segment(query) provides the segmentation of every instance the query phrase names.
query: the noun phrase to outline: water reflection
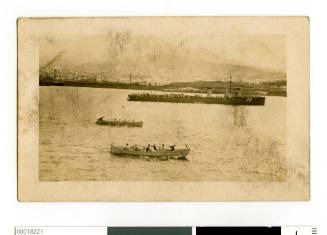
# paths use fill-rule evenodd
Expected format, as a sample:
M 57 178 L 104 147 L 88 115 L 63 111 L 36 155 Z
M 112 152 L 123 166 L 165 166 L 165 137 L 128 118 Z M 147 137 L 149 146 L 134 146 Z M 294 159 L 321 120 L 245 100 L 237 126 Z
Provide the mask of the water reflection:
M 232 120 L 232 127 L 230 133 L 229 133 L 231 141 L 230 149 L 236 148 L 238 150 L 234 152 L 230 151 L 227 157 L 229 159 L 233 159 L 238 163 L 235 163 L 235 167 L 239 168 L 244 176 L 256 176 L 256 180 L 269 181 L 269 180 L 276 181 L 283 181 L 286 179 L 287 169 L 287 163 L 285 157 L 285 151 L 286 153 L 285 145 L 278 140 L 274 139 L 269 135 L 264 135 L 260 132 L 253 130 L 255 126 L 250 123 L 249 116 L 249 108 L 251 111 L 251 107 L 239 106 L 233 106 L 230 110 L 230 116 Z
M 233 125 L 235 127 L 246 127 L 247 125 L 248 111 L 245 106 L 232 106 Z

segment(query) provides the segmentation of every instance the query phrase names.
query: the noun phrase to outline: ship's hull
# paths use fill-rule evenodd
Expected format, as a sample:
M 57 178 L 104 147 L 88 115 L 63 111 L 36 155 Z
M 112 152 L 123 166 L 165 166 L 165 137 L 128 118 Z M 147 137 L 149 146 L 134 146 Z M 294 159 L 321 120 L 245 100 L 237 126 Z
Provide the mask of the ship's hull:
M 125 121 L 106 120 L 98 120 L 94 123 L 100 125 L 120 126 L 135 127 L 141 127 L 143 126 L 143 122 L 139 122 Z
M 167 160 L 172 158 L 179 159 L 186 159 L 186 157 L 189 153 L 191 149 L 180 149 L 170 150 L 166 149 L 162 150 L 150 151 L 142 150 L 126 149 L 122 147 L 111 145 L 110 153 L 113 155 L 122 156 L 146 157 L 151 158 L 157 158 Z
M 247 96 L 229 97 L 231 98 L 225 97 L 205 97 L 197 96 L 175 95 L 160 95 L 144 94 L 138 95 L 140 94 L 131 94 L 127 97 L 129 101 L 133 101 L 154 102 L 158 102 L 181 103 L 198 103 L 213 104 L 236 105 L 246 105 L 263 106 L 265 103 L 265 97 Z

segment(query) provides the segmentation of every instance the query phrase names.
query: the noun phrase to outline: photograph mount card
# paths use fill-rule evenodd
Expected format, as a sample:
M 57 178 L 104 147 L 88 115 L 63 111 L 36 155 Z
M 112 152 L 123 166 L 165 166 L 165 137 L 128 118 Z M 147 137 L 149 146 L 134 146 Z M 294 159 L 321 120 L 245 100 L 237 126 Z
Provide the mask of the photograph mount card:
M 18 199 L 22 201 L 292 201 L 310 200 L 309 117 L 310 113 L 309 72 L 309 19 L 305 17 L 121 17 L 109 18 L 20 18 L 17 23 L 18 33 Z

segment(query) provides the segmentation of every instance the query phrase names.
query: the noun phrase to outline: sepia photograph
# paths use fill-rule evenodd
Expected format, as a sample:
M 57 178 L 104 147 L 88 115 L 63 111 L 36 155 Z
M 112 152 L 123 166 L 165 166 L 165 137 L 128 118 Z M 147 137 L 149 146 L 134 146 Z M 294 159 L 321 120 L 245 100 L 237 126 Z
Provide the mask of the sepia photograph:
M 32 37 L 33 47 L 18 47 L 18 60 L 28 68 L 31 77 L 19 67 L 19 79 L 18 96 L 23 95 L 31 100 L 31 105 L 19 105 L 19 115 L 27 116 L 27 125 L 22 125 L 23 137 L 32 125 L 38 142 L 33 142 L 34 178 L 38 184 L 116 182 L 125 182 L 132 186 L 133 182 L 158 184 L 175 183 L 182 185 L 188 182 L 198 183 L 251 184 L 258 188 L 274 184 L 288 185 L 290 178 L 300 187 L 302 201 L 309 198 L 309 105 L 295 100 L 307 99 L 309 77 L 302 73 L 303 79 L 297 78 L 290 66 L 298 60 L 290 61 L 290 45 L 286 40 L 304 40 L 304 53 L 308 53 L 308 33 L 301 39 L 288 36 L 288 22 L 307 28 L 309 23 L 303 17 L 196 17 L 127 17 L 123 18 L 69 18 L 21 19 L 18 23 L 18 34 L 19 46 L 29 42 L 25 37 Z M 290 111 L 303 123 L 303 136 L 294 138 L 292 129 L 298 129 L 288 123 Z M 296 65 L 308 70 L 309 53 Z M 288 152 L 297 146 L 301 146 L 302 157 Z M 29 83 L 35 93 L 29 91 L 22 83 Z M 27 168 L 24 164 L 28 159 L 22 159 L 19 168 Z M 193 196 L 191 200 L 203 200 L 201 196 Z M 25 152 L 24 147 L 18 146 L 20 154 Z M 297 108 L 305 115 L 299 116 L 299 112 L 291 111 Z M 157 200 L 175 200 L 164 196 Z M 19 26 L 27 30 L 20 34 Z M 297 145 L 289 141 L 290 136 Z M 295 99 L 303 93 L 303 98 Z M 258 200 L 266 200 L 259 195 Z
M 159 31 L 150 31 L 146 34 L 139 34 L 131 28 L 124 31 L 109 30 L 103 34 L 61 35 L 45 35 L 40 39 L 39 102 L 39 180 L 44 181 L 77 180 L 108 180 L 191 181 L 195 180 L 262 181 L 282 181 L 286 179 L 287 170 L 286 155 L 286 92 L 287 82 L 284 35 L 254 35 L 236 36 L 202 35 L 189 36 L 186 32 L 180 32 L 176 35 L 164 35 Z

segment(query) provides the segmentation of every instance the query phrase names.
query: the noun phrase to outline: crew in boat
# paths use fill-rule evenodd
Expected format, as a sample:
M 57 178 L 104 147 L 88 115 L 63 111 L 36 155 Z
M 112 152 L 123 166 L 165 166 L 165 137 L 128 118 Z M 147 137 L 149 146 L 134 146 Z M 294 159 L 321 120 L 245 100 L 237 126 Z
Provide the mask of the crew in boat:
M 133 147 L 134 150 L 136 151 L 140 151 L 142 149 L 139 149 L 136 143 Z
M 96 120 L 103 120 L 103 116 L 101 116 L 101 117 Z
M 129 150 L 129 146 L 127 142 L 124 148 L 125 150 Z
M 150 144 L 148 144 L 147 148 L 146 146 L 146 151 L 150 151 Z
M 172 152 L 173 151 L 174 151 L 176 145 L 175 144 L 170 146 Z
M 157 148 L 155 144 L 152 145 L 152 146 L 154 150 L 157 150 Z

